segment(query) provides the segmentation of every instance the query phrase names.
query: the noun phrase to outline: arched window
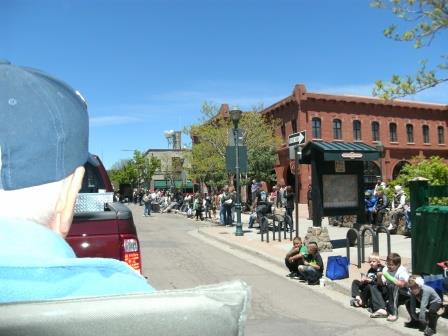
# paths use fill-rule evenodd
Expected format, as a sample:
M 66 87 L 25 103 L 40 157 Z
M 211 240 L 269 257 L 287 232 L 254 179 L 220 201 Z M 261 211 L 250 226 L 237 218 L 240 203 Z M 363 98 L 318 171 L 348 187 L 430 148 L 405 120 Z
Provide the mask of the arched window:
M 353 139 L 356 141 L 360 141 L 362 139 L 361 134 L 361 122 L 358 120 L 354 120 L 353 123 Z
M 375 121 L 373 122 L 372 123 L 372 140 L 375 141 L 380 141 L 379 128 L 379 123 Z
M 314 118 L 312 118 L 312 135 L 313 139 L 321 139 L 321 119 L 316 117 Z
M 414 143 L 413 126 L 412 124 L 407 124 L 406 126 L 407 142 L 410 143 Z
M 423 143 L 428 144 L 430 143 L 429 132 L 429 127 L 428 125 L 424 125 L 422 126 L 423 138 Z
M 342 131 L 341 120 L 339 119 L 334 119 L 333 122 L 333 138 L 336 139 L 342 139 Z
M 438 144 L 443 144 L 445 143 L 444 132 L 444 127 L 442 126 L 438 126 L 437 130 L 438 138 Z
M 390 138 L 390 142 L 396 142 L 398 141 L 397 132 L 397 127 L 396 123 L 391 123 L 389 126 Z

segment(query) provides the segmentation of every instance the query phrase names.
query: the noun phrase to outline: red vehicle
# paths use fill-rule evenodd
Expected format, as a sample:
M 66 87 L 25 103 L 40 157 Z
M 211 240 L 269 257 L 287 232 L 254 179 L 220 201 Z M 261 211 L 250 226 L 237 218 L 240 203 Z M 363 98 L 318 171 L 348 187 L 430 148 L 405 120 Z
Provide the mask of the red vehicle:
M 78 257 L 94 257 L 113 258 L 126 262 L 137 271 L 141 273 L 141 259 L 139 242 L 131 211 L 124 204 L 117 202 L 112 202 L 112 195 L 113 189 L 109 178 L 103 165 L 97 156 L 92 155 L 89 160 L 85 165 L 86 171 L 78 200 L 93 198 L 103 195 L 110 196 L 111 201 L 104 204 L 100 209 L 76 211 L 70 231 L 66 239 L 73 249 Z

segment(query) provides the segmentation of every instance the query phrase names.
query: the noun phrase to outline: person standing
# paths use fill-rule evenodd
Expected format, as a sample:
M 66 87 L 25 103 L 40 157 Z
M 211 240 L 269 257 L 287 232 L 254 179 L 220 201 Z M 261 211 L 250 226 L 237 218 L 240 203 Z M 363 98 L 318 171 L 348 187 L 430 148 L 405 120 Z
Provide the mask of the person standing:
M 142 199 L 143 199 L 144 207 L 144 212 L 143 216 L 146 217 L 151 215 L 151 205 L 152 201 L 151 196 L 149 191 L 147 190 Z
M 285 193 L 286 203 L 285 207 L 286 209 L 286 214 L 290 217 L 291 221 L 291 229 L 294 222 L 293 215 L 295 200 L 295 195 L 293 191 L 291 186 L 287 186 L 286 189 Z
M 308 220 L 312 220 L 313 214 L 312 216 L 313 211 L 312 204 L 312 187 L 310 183 L 308 186 L 307 195 L 308 213 Z

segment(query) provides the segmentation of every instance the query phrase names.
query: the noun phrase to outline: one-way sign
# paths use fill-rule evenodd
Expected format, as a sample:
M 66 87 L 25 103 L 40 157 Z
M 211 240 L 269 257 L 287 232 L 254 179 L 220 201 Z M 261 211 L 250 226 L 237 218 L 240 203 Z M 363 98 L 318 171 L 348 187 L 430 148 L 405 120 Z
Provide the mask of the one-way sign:
M 305 143 L 306 135 L 305 137 L 306 131 L 302 131 L 300 132 L 294 133 L 290 135 L 289 136 L 289 146 L 298 145 L 302 145 Z

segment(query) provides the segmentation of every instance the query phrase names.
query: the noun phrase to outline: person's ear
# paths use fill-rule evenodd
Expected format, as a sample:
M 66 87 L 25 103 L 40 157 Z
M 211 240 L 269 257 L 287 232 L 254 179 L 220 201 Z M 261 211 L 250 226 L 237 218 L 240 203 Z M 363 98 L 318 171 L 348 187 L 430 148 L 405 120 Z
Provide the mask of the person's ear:
M 54 219 L 50 225 L 50 228 L 57 233 L 64 237 L 68 234 L 72 222 L 74 207 L 78 193 L 81 188 L 85 169 L 81 166 L 75 169 L 74 173 L 65 179 L 56 207 Z

